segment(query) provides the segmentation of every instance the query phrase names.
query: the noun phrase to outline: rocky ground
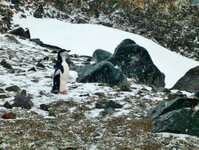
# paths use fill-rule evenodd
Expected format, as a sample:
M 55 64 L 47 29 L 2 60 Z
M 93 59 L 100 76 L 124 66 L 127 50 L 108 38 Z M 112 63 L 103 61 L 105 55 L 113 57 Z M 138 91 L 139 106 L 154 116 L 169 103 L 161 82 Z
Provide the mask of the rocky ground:
M 105 84 L 79 83 L 75 81 L 77 76 L 74 71 L 70 71 L 70 80 L 68 84 L 68 95 L 64 96 L 50 93 L 52 82 L 52 77 L 54 60 L 56 56 L 51 49 L 41 47 L 29 41 L 12 35 L 1 35 L 1 48 L 0 52 L 2 59 L 5 59 L 7 65 L 0 65 L 1 75 L 1 101 L 0 114 L 2 118 L 0 124 L 1 124 L 0 133 L 1 134 L 0 145 L 1 149 L 15 149 L 19 148 L 26 149 L 82 149 L 163 149 L 177 148 L 186 149 L 198 149 L 199 139 L 193 136 L 167 133 L 155 133 L 151 132 L 153 125 L 147 113 L 154 108 L 164 99 L 168 97 L 178 97 L 179 92 L 166 90 L 163 92 L 158 92 L 147 86 L 136 83 L 130 79 L 128 83 L 132 91 L 128 92 L 121 91 L 117 86 L 113 87 L 109 87 Z M 16 98 L 14 98 L 20 90 L 25 90 L 33 103 L 32 109 L 27 108 L 15 107 L 10 108 L 4 103 L 8 102 L 12 105 Z M 71 55 L 71 64 L 78 66 L 93 63 L 89 57 L 75 55 Z M 113 104 L 110 102 L 116 102 Z
M 26 7 L 13 5 L 1 5 L 0 11 L 4 18 L 1 28 L 5 34 L 0 34 L 0 53 L 1 57 L 0 74 L 0 114 L 1 118 L 0 125 L 0 149 L 68 149 L 119 149 L 198 149 L 199 141 L 197 137 L 188 135 L 168 133 L 152 133 L 153 125 L 148 112 L 155 108 L 163 99 L 178 97 L 182 92 L 168 89 L 157 91 L 148 86 L 136 83 L 133 79 L 127 79 L 131 92 L 125 92 L 116 86 L 110 87 L 106 84 L 78 83 L 76 81 L 77 75 L 74 71 L 70 71 L 70 79 L 68 85 L 68 93 L 66 96 L 53 94 L 50 92 L 52 85 L 53 66 L 55 61 L 56 55 L 53 49 L 39 46 L 29 40 L 15 36 L 6 33 L 9 28 L 13 28 L 11 17 L 15 11 L 22 13 L 22 17 L 26 17 L 24 9 L 29 10 L 32 15 L 39 6 L 37 3 L 28 2 Z M 170 15 L 151 14 L 153 18 L 149 18 L 138 9 L 129 10 L 129 14 L 133 11 L 133 17 L 137 20 L 131 27 L 131 22 L 128 17 L 122 17 L 124 12 L 116 13 L 115 9 L 120 7 L 112 7 L 113 10 L 105 10 L 110 13 L 99 13 L 95 10 L 89 11 L 85 8 L 93 3 L 86 3 L 81 9 L 74 5 L 68 5 L 69 8 L 67 14 L 63 13 L 59 13 L 46 4 L 45 5 L 43 15 L 47 17 L 54 17 L 76 23 L 96 23 L 114 27 L 142 34 L 153 39 L 167 47 L 178 52 L 183 48 L 182 54 L 192 58 L 197 59 L 198 45 L 198 39 L 195 40 L 186 38 L 187 33 L 198 34 L 198 26 L 193 23 L 198 20 L 198 16 L 192 15 L 196 12 L 190 12 L 192 17 L 188 19 L 186 26 L 181 27 L 179 31 L 177 30 L 179 22 L 172 26 L 172 24 L 177 18 L 173 18 L 173 22 L 168 22 L 161 19 Z M 71 65 L 81 66 L 87 64 L 93 63 L 91 58 L 86 56 L 71 55 L 70 60 Z M 30 105 L 23 105 L 23 108 L 12 105 L 16 100 L 22 90 L 25 90 L 27 94 L 25 96 Z M 173 41 L 181 38 L 190 40 L 193 46 L 188 51 L 186 42 L 181 48 L 178 42 L 171 43 L 177 43 L 176 48 L 172 46 L 168 39 Z M 188 12 L 194 9 L 198 10 L 196 6 L 185 11 Z M 168 23 L 169 29 L 161 27 Z M 166 31 L 159 34 L 159 28 Z M 179 37 L 173 36 L 173 34 L 179 35 Z M 169 37 L 159 39 L 157 37 Z M 190 97 L 191 93 L 185 93 Z M 187 26 L 192 26 L 188 29 L 187 30 Z M 74 6 L 78 8 L 73 10 Z M 182 32 L 186 34 L 177 34 Z M 147 22 L 152 24 L 146 25 Z M 143 21 L 148 18 L 148 21 Z M 193 29 L 193 32 L 188 32 Z M 145 13 L 152 13 L 150 11 Z

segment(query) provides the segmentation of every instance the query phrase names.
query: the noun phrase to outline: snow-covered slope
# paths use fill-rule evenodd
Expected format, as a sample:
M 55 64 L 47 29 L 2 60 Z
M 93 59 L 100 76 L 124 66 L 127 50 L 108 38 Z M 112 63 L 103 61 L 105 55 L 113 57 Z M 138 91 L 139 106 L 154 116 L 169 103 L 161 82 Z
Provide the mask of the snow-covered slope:
M 53 44 L 61 47 L 67 49 L 71 49 L 73 54 L 85 55 L 89 55 L 91 56 L 95 49 L 100 48 L 109 51 L 113 53 L 117 45 L 124 39 L 129 38 L 133 40 L 138 44 L 142 46 L 147 49 L 152 58 L 152 59 L 159 69 L 165 74 L 166 78 L 166 87 L 170 88 L 176 83 L 178 79 L 182 77 L 189 69 L 199 65 L 199 62 L 197 62 L 170 51 L 163 47 L 157 44 L 150 40 L 138 35 L 111 28 L 99 25 L 83 24 L 73 24 L 60 21 L 53 19 L 37 19 L 30 16 L 25 19 L 24 18 L 20 18 L 16 14 L 14 18 L 14 23 L 26 28 L 27 26 L 30 30 L 32 38 L 40 38 L 44 42 L 48 44 Z

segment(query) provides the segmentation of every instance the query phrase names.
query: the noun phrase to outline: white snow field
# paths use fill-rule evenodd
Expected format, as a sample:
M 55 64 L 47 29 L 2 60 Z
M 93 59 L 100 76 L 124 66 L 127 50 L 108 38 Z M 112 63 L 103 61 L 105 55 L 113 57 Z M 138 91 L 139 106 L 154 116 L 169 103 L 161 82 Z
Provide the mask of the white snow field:
M 70 49 L 72 53 L 80 55 L 87 55 L 92 56 L 93 52 L 98 48 L 106 50 L 113 53 L 117 45 L 124 39 L 129 38 L 133 40 L 138 44 L 147 49 L 147 50 L 151 56 L 154 63 L 166 76 L 165 80 L 167 88 L 171 88 L 189 69 L 199 65 L 199 62 L 192 60 L 170 51 L 163 47 L 150 40 L 139 35 L 134 34 L 104 26 L 100 25 L 82 24 L 74 24 L 68 23 L 53 19 L 37 19 L 33 17 L 29 16 L 26 19 L 18 17 L 20 15 L 15 15 L 14 19 L 14 23 L 18 24 L 22 27 L 30 29 L 31 37 L 34 38 L 40 38 L 44 43 L 49 44 L 55 45 L 61 47 L 65 49 Z

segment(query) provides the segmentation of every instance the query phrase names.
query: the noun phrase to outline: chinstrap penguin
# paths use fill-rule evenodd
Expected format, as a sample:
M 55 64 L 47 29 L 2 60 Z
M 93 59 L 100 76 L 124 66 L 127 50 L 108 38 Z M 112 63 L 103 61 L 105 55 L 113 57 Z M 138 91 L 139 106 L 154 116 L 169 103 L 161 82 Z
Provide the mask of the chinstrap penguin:
M 69 67 L 65 60 L 69 56 L 68 52 L 70 51 L 65 50 L 61 50 L 58 52 L 56 64 L 54 67 L 55 69 L 54 75 L 53 84 L 52 92 L 57 94 L 58 93 L 60 92 L 62 94 L 67 94 L 66 91 L 66 85 L 69 75 Z

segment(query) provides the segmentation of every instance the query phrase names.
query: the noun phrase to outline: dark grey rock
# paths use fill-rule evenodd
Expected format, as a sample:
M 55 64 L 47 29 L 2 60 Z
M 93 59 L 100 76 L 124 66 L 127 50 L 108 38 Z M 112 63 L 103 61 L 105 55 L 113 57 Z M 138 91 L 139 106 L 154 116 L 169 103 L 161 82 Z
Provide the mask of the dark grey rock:
M 198 90 L 199 90 L 199 66 L 196 67 L 191 69 L 183 76 L 183 77 L 179 79 L 175 85 L 174 85 L 172 89 L 185 90 L 183 91 L 194 92 Z
M 186 98 L 181 97 L 174 99 L 170 101 L 166 101 L 166 100 L 162 102 L 154 109 L 152 113 L 153 115 L 152 114 L 152 119 L 154 119 L 158 117 L 171 111 L 172 111 L 185 108 L 189 108 L 189 109 L 193 108 L 197 105 L 199 104 L 199 99 L 190 98 Z
M 45 67 L 42 63 L 38 62 L 37 66 L 36 64 L 37 67 L 45 69 Z
M 181 133 L 195 135 L 199 136 L 199 132 L 198 123 L 199 125 L 198 119 L 194 121 L 194 125 L 193 122 L 192 117 L 191 117 L 193 113 L 193 110 L 189 109 L 178 109 L 180 110 L 175 110 L 167 113 L 163 115 L 157 120 L 156 120 L 153 122 L 154 126 L 153 131 L 156 132 L 164 132 Z
M 11 3 L 17 5 L 20 3 L 19 0 L 11 0 Z
M 107 61 L 102 61 L 102 62 L 89 65 L 79 68 L 74 69 L 78 72 L 78 74 L 79 76 L 77 80 L 79 82 L 85 83 L 89 82 L 90 83 L 94 82 L 101 83 L 106 83 L 111 86 L 117 85 L 118 86 L 123 90 L 129 90 L 129 86 L 127 82 L 126 76 L 122 73 L 121 69 L 119 68 L 114 67 L 113 64 Z
M 107 60 L 111 62 L 115 65 L 120 67 L 125 75 L 130 78 L 134 78 L 138 83 L 146 84 L 150 86 L 160 87 L 164 87 L 165 85 L 165 81 L 164 83 L 165 77 L 165 76 L 154 64 L 149 54 L 146 49 L 136 44 L 135 43 L 133 40 L 127 39 L 125 40 L 123 40 L 116 48 L 112 58 L 111 58 Z
M 4 107 L 10 109 L 12 109 L 12 105 L 7 101 L 6 101 L 3 106 Z
M 44 10 L 42 5 L 39 5 L 39 8 L 34 12 L 33 16 L 36 18 L 42 18 L 44 13 Z
M 101 62 L 99 61 L 105 60 L 112 57 L 114 55 L 109 52 L 101 49 L 96 49 L 93 54 L 92 59 L 92 60 L 96 62 Z
M 31 39 L 29 40 L 41 46 L 44 44 L 39 38 L 33 38 L 35 39 Z
M 4 59 L 3 58 L 0 64 L 5 68 L 9 69 L 13 69 L 11 65 L 8 63 L 6 63 L 8 62 Z
M 40 107 L 41 110 L 48 111 L 49 110 L 49 106 L 45 104 L 41 104 Z
M 18 86 L 14 85 L 14 86 L 7 87 L 6 90 L 7 91 L 11 91 L 19 93 L 21 90 Z
M 123 106 L 111 100 L 104 99 L 100 99 L 96 104 L 95 107 L 99 109 L 103 109 L 114 108 L 112 109 L 118 108 L 122 108 Z
M 15 97 L 14 102 L 12 106 L 15 107 L 21 107 L 25 109 L 31 109 L 34 104 L 33 103 L 30 99 L 30 97 L 26 96 L 26 92 L 24 89 L 22 92 Z
M 26 31 L 21 27 L 18 28 L 9 32 L 11 34 L 17 35 L 22 37 L 30 39 L 30 33 L 28 29 Z
M 32 71 L 36 72 L 37 71 L 35 67 L 30 68 L 28 71 Z

